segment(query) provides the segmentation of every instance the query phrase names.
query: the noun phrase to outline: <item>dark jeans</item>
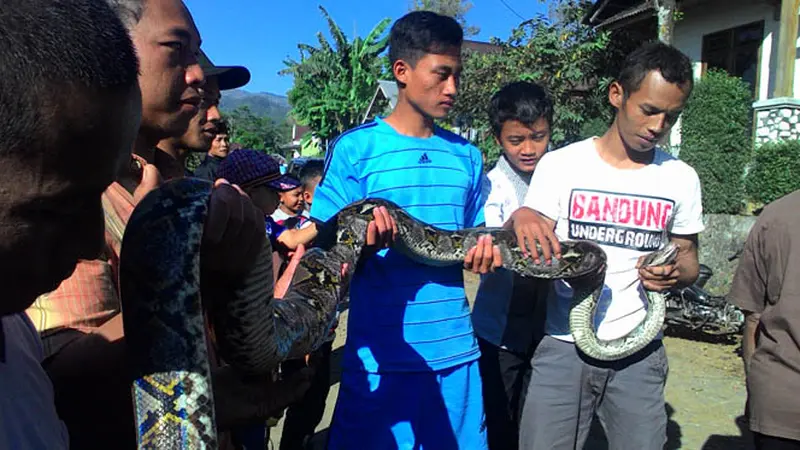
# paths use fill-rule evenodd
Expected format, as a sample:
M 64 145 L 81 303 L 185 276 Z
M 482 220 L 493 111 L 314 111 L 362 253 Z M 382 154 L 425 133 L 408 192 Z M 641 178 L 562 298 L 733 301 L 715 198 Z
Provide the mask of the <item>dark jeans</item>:
M 304 448 L 303 442 L 306 436 L 312 436 L 324 413 L 327 398 L 330 388 L 331 355 L 333 342 L 327 342 L 320 347 L 315 358 L 314 375 L 311 385 L 301 400 L 288 408 L 285 417 L 280 445 L 280 450 L 299 450 Z M 299 371 L 307 365 L 303 359 L 287 360 L 282 365 L 282 372 L 288 376 Z
M 760 433 L 754 433 L 754 441 L 756 450 L 800 450 L 800 441 L 793 440 L 765 435 Z
M 519 421 L 531 373 L 530 359 L 528 355 L 511 352 L 482 339 L 478 338 L 481 355 L 479 361 L 479 367 L 482 383 L 488 445 L 490 450 L 514 450 L 518 448 Z

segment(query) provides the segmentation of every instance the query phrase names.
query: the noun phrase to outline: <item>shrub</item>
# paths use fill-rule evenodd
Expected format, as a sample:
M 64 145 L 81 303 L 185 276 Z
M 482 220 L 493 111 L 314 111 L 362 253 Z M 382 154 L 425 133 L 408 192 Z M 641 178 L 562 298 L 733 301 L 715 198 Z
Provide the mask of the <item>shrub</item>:
M 710 70 L 696 85 L 682 117 L 680 157 L 697 171 L 702 187 L 704 213 L 738 214 L 744 207 L 744 170 L 752 151 L 752 95 L 749 85 L 737 77 L 733 77 L 722 71 Z
M 800 188 L 800 141 L 793 140 L 789 141 L 781 141 L 765 144 L 757 148 L 748 174 L 746 178 L 746 189 L 750 199 L 763 205 L 773 201 Z

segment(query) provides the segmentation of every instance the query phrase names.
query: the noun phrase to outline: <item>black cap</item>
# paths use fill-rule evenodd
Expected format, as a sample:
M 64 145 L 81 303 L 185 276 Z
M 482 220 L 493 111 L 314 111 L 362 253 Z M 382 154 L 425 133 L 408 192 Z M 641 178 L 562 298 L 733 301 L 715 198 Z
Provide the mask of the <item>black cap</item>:
M 202 69 L 206 77 L 216 76 L 217 77 L 220 90 L 227 90 L 239 88 L 245 85 L 250 81 L 251 75 L 248 69 L 242 66 L 215 66 L 201 49 L 199 61 Z

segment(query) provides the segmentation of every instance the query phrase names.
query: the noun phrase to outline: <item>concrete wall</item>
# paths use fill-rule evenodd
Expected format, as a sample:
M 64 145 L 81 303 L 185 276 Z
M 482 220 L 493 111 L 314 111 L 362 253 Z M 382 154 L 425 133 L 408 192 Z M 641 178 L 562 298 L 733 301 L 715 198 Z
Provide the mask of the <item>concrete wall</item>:
M 699 237 L 699 261 L 713 269 L 714 274 L 705 287 L 711 293 L 717 295 L 726 295 L 729 291 L 731 282 L 739 260 L 729 262 L 728 258 L 742 248 L 750 230 L 758 217 L 708 214 L 703 216 L 706 229 Z

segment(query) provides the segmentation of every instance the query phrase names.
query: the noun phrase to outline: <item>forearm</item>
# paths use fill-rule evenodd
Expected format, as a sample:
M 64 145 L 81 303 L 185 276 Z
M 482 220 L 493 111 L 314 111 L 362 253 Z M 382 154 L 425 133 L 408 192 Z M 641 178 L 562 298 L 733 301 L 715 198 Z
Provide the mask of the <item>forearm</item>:
M 696 253 L 692 254 L 684 254 L 683 257 L 679 257 L 677 262 L 679 269 L 679 275 L 676 286 L 680 288 L 692 285 L 697 279 L 699 275 L 699 262 Z
M 745 327 L 744 327 L 742 343 L 742 356 L 746 376 L 749 372 L 750 363 L 756 347 L 756 335 L 760 318 L 760 314 L 750 312 L 746 312 Z
M 316 225 L 312 223 L 310 226 L 300 229 L 287 230 L 280 234 L 277 241 L 290 250 L 295 250 L 300 244 L 305 245 L 312 241 L 316 237 L 317 233 Z
M 676 282 L 676 287 L 680 288 L 692 285 L 697 280 L 699 273 L 698 240 L 698 235 L 673 235 L 671 239 L 672 243 L 678 246 L 679 250 L 675 264 L 678 270 L 678 276 Z

